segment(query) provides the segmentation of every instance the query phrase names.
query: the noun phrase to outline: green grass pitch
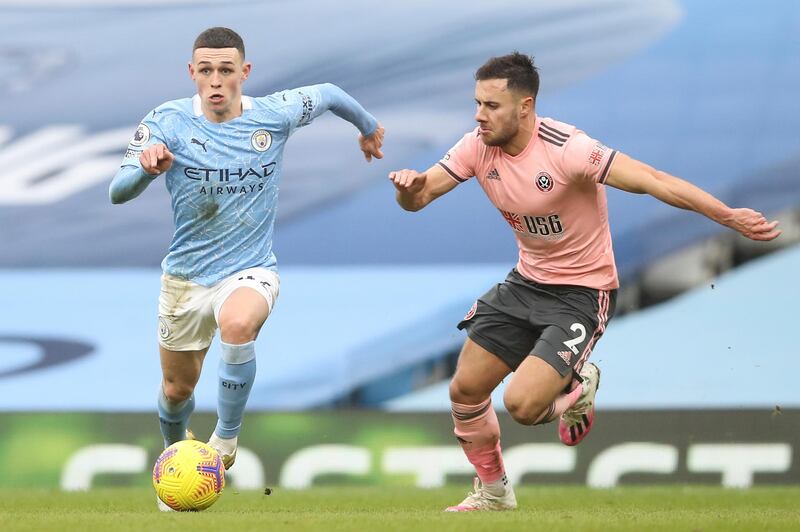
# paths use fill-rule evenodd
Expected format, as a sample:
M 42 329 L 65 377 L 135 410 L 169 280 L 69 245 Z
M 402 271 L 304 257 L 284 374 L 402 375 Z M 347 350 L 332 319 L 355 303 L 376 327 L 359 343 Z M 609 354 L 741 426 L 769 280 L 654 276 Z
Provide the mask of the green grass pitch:
M 60 491 L 10 489 L 0 490 L 0 531 L 179 531 L 183 532 L 268 530 L 371 531 L 484 531 L 498 532 L 507 530 L 544 531 L 681 531 L 702 532 L 713 531 L 800 530 L 800 487 L 768 487 L 745 490 L 729 490 L 711 487 L 630 487 L 607 490 L 594 490 L 582 487 L 521 487 L 516 490 L 520 508 L 512 512 L 449 514 L 441 512 L 445 506 L 459 502 L 467 492 L 466 487 L 429 490 L 406 488 L 316 488 L 302 491 L 276 490 L 269 496 L 259 492 L 236 492 L 228 488 L 213 507 L 202 513 L 161 513 L 156 510 L 154 491 L 144 488 L 106 488 L 84 493 L 65 493 Z

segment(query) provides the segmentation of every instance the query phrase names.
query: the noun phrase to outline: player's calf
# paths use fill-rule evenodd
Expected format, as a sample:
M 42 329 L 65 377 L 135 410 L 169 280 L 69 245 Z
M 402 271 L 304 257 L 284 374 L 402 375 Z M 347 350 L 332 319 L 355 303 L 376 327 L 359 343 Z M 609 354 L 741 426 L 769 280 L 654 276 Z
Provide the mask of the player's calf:
M 532 425 L 540 423 L 542 418 L 548 414 L 553 405 L 545 402 L 536 402 L 532 397 L 519 397 L 508 394 L 508 388 L 504 400 L 504 404 L 510 416 L 518 423 L 525 425 Z
M 164 390 L 160 385 L 157 405 L 160 428 L 164 441 L 165 448 L 173 443 L 185 439 L 194 439 L 186 437 L 188 429 L 188 420 L 194 409 L 195 405 L 194 395 L 190 394 L 188 398 L 178 403 L 169 401 Z

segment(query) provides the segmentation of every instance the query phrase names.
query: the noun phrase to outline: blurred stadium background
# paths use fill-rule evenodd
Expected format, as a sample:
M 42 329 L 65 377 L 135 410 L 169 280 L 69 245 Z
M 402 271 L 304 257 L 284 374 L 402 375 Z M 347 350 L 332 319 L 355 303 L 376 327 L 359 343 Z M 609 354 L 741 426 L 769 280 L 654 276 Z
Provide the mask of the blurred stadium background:
M 283 2 L 159 0 L 0 0 L 0 381 L 0 487 L 44 487 L 80 490 L 109 485 L 146 485 L 161 442 L 153 406 L 160 375 L 155 338 L 159 264 L 173 231 L 167 193 L 159 181 L 131 204 L 111 206 L 106 190 L 139 119 L 158 103 L 194 93 L 185 69 L 195 35 L 210 25 L 228 25 L 243 34 L 254 70 L 244 89 L 252 96 L 326 80 L 338 84 L 360 100 L 386 126 L 385 160 L 363 164 L 352 128 L 330 116 L 299 132 L 288 145 L 275 244 L 283 279 L 281 298 L 258 341 L 259 371 L 241 438 L 243 448 L 230 480 L 239 489 L 276 485 L 294 489 L 323 484 L 403 484 L 428 488 L 467 480 L 471 470 L 451 434 L 447 386 L 463 336 L 454 327 L 478 295 L 503 278 L 517 259 L 513 236 L 473 181 L 417 214 L 397 208 L 386 174 L 395 168 L 427 168 L 473 125 L 472 73 L 486 58 L 516 49 L 535 55 L 543 80 L 536 112 L 575 124 L 606 144 L 698 184 L 733 205 L 756 208 L 780 220 L 785 234 L 769 244 L 746 241 L 694 214 L 677 211 L 646 197 L 609 192 L 610 217 L 622 283 L 618 314 L 592 356 L 604 371 L 595 434 L 576 449 L 559 445 L 554 426 L 527 430 L 502 417 L 507 464 L 514 483 L 568 482 L 599 487 L 660 482 L 699 482 L 735 487 L 800 483 L 800 402 L 795 375 L 800 221 L 800 3 L 784 1 L 606 0 L 444 2 Z M 192 424 L 202 436 L 214 427 L 216 347 L 212 349 L 196 394 L 198 411 Z M 17 458 L 32 449 L 41 459 L 23 464 Z

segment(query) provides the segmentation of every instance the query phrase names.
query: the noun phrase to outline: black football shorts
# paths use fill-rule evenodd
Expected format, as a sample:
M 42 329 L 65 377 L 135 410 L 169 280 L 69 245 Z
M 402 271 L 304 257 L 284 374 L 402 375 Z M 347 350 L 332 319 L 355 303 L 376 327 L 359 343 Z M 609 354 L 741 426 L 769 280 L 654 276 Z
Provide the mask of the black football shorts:
M 573 372 L 578 373 L 605 329 L 615 310 L 616 290 L 601 290 L 571 285 L 547 285 L 528 280 L 513 269 L 504 282 L 495 286 L 477 300 L 463 320 L 458 325 L 458 329 L 467 329 L 469 338 L 488 351 L 499 357 L 514 371 L 527 356 L 535 356 L 546 361 L 564 377 Z

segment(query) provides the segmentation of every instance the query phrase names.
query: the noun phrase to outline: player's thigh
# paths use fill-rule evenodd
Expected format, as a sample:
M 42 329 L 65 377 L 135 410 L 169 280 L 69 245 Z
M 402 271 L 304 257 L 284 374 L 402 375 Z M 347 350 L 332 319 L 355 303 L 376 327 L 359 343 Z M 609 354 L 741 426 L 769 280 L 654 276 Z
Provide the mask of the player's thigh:
M 160 359 L 162 371 L 164 393 L 170 401 L 177 402 L 187 399 L 193 391 L 199 379 L 204 359 L 209 348 L 190 351 L 173 351 L 160 346 Z
M 452 401 L 463 404 L 477 404 L 487 399 L 503 379 L 511 372 L 511 368 L 500 358 L 471 339 L 467 338 L 458 359 L 456 371 L 450 385 L 450 396 Z
M 533 310 L 531 318 L 532 323 L 542 327 L 542 333 L 531 352 L 532 356 L 542 359 L 549 364 L 563 377 L 577 374 L 591 354 L 594 346 L 605 330 L 608 321 L 614 312 L 616 291 L 597 290 L 581 287 L 571 287 L 557 286 L 549 289 L 553 297 L 543 296 Z
M 222 342 L 238 344 L 254 340 L 273 308 L 279 294 L 280 281 L 276 272 L 263 268 L 252 268 L 238 273 L 222 282 L 214 298 L 214 310 L 217 322 L 220 328 Z
M 466 329 L 470 340 L 499 359 L 513 372 L 529 355 L 541 331 L 529 323 L 530 304 L 525 298 L 526 294 L 514 282 L 515 271 L 512 271 L 503 283 L 497 284 L 478 299 L 464 318 L 458 325 L 458 329 Z

